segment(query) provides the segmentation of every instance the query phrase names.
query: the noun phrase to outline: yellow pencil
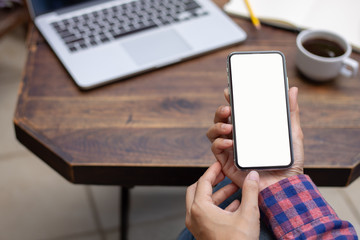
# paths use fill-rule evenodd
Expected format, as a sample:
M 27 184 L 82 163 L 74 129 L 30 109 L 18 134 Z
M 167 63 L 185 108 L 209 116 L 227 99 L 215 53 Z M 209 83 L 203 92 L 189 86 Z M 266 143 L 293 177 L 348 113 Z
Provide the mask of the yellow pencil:
M 259 30 L 261 27 L 260 21 L 259 20 L 255 15 L 252 9 L 248 0 L 244 0 L 249 12 L 251 20 L 255 27 Z

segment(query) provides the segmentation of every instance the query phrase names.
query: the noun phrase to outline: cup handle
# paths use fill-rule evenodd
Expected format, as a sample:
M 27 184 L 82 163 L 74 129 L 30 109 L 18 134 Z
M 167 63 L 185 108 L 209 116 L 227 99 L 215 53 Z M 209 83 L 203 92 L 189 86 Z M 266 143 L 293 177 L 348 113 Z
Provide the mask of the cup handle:
M 344 76 L 349 77 L 353 77 L 357 75 L 359 63 L 353 59 L 349 58 L 346 58 L 343 62 L 344 65 L 343 66 L 341 70 L 341 74 Z

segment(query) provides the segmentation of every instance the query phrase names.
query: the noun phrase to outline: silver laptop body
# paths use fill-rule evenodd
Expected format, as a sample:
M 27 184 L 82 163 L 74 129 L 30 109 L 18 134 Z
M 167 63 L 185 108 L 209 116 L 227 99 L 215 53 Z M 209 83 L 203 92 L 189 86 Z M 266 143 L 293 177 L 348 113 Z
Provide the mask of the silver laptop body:
M 86 1 L 77 6 L 72 6 L 45 13 L 40 14 L 35 5 L 42 1 L 36 0 L 27 0 L 30 12 L 35 23 L 38 28 L 78 86 L 83 89 L 90 89 L 117 80 L 126 78 L 147 71 L 155 69 L 171 64 L 226 46 L 246 40 L 246 33 L 238 26 L 213 3 L 209 0 L 123 0 L 101 1 Z M 92 15 L 98 16 L 104 14 L 93 27 L 89 27 L 90 23 L 93 24 Z M 126 22 L 126 26 L 120 21 L 125 19 L 121 16 L 126 16 L 126 21 L 138 21 L 134 24 Z M 80 21 L 82 26 L 88 27 L 84 30 L 79 29 L 75 25 Z M 176 7 L 163 7 L 170 1 Z M 153 20 L 148 19 L 157 14 L 163 15 Z M 68 27 L 75 28 L 78 32 L 69 32 Z M 79 35 L 85 33 L 91 37 L 86 39 Z M 100 30 L 106 33 L 102 35 L 95 36 Z M 151 10 L 156 4 L 161 10 Z M 100 25 L 106 22 L 111 27 L 104 27 Z M 195 8 L 188 12 L 187 8 Z M 62 2 L 60 1 L 48 1 L 44 2 Z M 144 10 L 147 6 L 150 10 Z M 134 18 L 131 14 L 137 14 Z

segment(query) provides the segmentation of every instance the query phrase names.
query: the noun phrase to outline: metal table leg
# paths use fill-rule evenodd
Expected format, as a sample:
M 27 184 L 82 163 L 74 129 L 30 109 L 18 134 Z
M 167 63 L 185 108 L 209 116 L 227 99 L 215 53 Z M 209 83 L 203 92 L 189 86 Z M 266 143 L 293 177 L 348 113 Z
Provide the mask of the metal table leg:
M 130 189 L 131 187 L 122 186 L 121 188 L 120 195 L 120 228 L 119 231 L 120 229 L 119 237 L 120 235 L 120 240 L 127 240 L 128 235 L 128 231 L 130 204 Z

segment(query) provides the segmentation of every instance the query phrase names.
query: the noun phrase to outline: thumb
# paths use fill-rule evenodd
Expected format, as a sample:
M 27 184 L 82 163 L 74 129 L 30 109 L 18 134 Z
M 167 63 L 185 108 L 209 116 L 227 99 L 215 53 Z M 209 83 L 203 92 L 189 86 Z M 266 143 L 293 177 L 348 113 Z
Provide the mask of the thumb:
M 243 215 L 244 213 L 245 215 L 246 216 L 253 216 L 259 218 L 258 200 L 259 188 L 259 174 L 255 171 L 251 171 L 246 177 L 243 183 L 241 204 L 239 209 Z

